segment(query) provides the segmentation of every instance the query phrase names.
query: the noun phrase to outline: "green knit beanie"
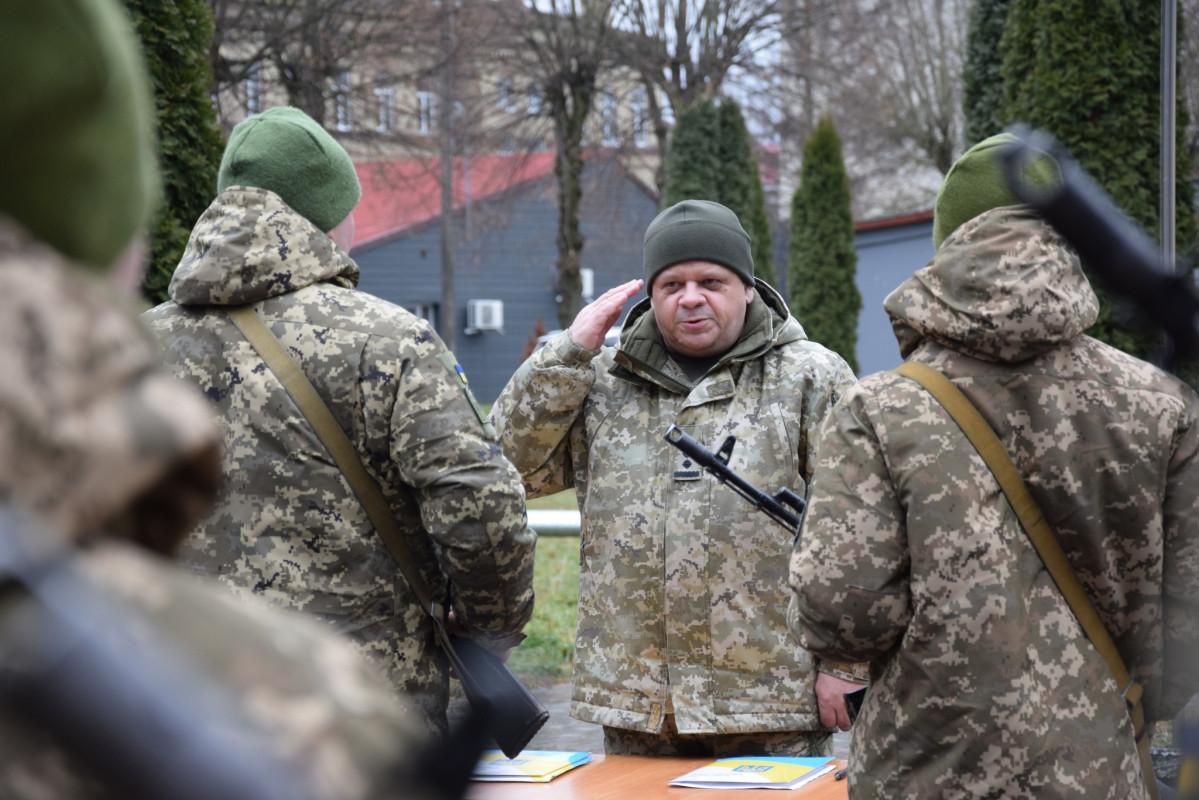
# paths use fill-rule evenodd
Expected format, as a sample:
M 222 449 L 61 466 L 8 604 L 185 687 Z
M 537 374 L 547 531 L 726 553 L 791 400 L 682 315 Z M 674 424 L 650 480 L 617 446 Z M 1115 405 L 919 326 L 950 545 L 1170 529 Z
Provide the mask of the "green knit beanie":
M 735 213 L 719 203 L 701 200 L 684 200 L 659 213 L 647 228 L 644 240 L 644 266 L 647 293 L 651 288 L 656 275 L 666 268 L 685 261 L 700 260 L 718 263 L 736 272 L 748 286 L 754 286 L 754 270 L 750 237 L 742 227 Z
M 361 189 L 353 163 L 344 148 L 307 114 L 295 107 L 275 107 L 246 119 L 234 127 L 222 159 L 218 175 L 218 191 L 237 185 L 266 189 L 280 196 L 290 207 L 310 221 L 322 232 L 329 232 L 349 216 L 361 197 Z
M 123 9 L 113 0 L 3 0 L 0 4 L 0 170 L 0 211 L 14 218 L 39 239 L 86 266 L 107 269 L 136 236 L 146 229 L 161 187 L 156 161 L 150 88 L 137 40 Z
M 939 249 L 943 241 L 963 223 L 989 210 L 1022 203 L 1011 190 L 1003 173 L 1001 158 L 1005 148 L 1018 141 L 1012 134 L 1002 133 L 984 140 L 973 146 L 956 161 L 944 179 L 935 204 L 933 231 L 934 248 Z M 1061 181 L 1060 170 L 1055 160 L 1048 154 L 1043 153 L 1023 163 L 1021 179 L 1042 188 L 1047 188 Z

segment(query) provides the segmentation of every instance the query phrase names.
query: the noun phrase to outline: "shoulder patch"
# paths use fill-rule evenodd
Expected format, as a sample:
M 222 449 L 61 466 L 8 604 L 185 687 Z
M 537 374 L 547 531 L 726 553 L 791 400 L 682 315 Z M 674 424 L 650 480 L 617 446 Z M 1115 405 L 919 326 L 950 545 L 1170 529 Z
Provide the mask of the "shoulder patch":
M 484 413 L 471 392 L 466 374 L 462 367 L 457 362 L 455 355 L 447 350 L 439 357 L 441 362 L 451 374 L 457 384 L 461 386 L 463 393 L 487 434 L 491 438 L 496 438 L 496 433 L 488 418 Z

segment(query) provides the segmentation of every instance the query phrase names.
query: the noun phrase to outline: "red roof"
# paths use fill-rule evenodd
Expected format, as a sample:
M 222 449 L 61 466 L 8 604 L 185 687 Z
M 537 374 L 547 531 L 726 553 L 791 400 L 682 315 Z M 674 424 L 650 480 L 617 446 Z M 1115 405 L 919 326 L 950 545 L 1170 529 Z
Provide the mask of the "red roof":
M 897 227 L 903 225 L 932 220 L 935 212 L 931 209 L 921 211 L 869 219 L 854 223 L 855 232 L 859 232 L 881 228 Z
M 439 158 L 397 161 L 380 161 L 362 162 L 355 165 L 362 188 L 362 198 L 354 212 L 356 232 L 354 242 L 355 247 L 392 235 L 404 229 L 436 218 L 441 212 L 441 163 Z M 554 164 L 554 152 L 541 152 L 521 155 L 483 155 L 453 159 L 453 207 L 460 208 L 467 196 L 467 186 L 471 200 L 477 200 L 551 174 Z M 464 163 L 469 167 L 469 181 L 464 168 Z

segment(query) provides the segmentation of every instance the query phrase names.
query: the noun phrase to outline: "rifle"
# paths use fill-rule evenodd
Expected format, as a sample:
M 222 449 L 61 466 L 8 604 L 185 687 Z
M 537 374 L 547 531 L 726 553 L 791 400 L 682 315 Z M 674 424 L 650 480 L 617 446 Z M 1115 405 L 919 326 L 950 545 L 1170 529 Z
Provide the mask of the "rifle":
M 241 723 L 240 712 L 220 687 L 159 643 L 135 644 L 119 602 L 89 585 L 75 570 L 72 546 L 26 514 L 7 505 L 0 506 L 0 641 L 0 712 L 50 734 L 81 767 L 116 796 L 131 798 L 294 800 L 310 796 L 284 764 L 265 751 L 245 750 L 222 733 Z
M 1058 231 L 1077 253 L 1087 268 L 1111 291 L 1134 302 L 1169 335 L 1179 355 L 1185 357 L 1199 355 L 1199 296 L 1190 278 L 1173 271 L 1173 265 L 1163 265 L 1160 251 L 1142 228 L 1119 209 L 1113 199 L 1094 181 L 1057 140 L 1045 132 L 1019 127 L 1010 130 L 1017 140 L 1001 155 L 1005 176 L 1017 197 L 1029 205 Z M 1021 166 L 1038 155 L 1037 151 L 1049 154 L 1059 163 L 1062 182 L 1046 188 L 1039 187 L 1021 179 Z
M 200 669 L 165 639 L 135 635 L 129 622 L 130 610 L 120 599 L 84 580 L 75 563 L 75 549 L 69 541 L 9 501 L 0 503 L 0 716 L 48 736 L 66 753 L 72 765 L 105 789 L 105 795 L 133 800 L 168 798 L 172 800 L 304 800 L 315 795 L 303 784 L 297 768 L 260 746 L 232 739 L 226 733 L 250 726 L 230 689 Z M 454 732 L 423 745 L 423 753 L 412 757 L 416 770 L 402 770 L 399 758 L 388 776 L 398 797 L 408 791 L 440 800 L 463 798 L 475 763 L 487 743 L 490 717 L 476 710 Z
M 785 486 L 772 495 L 767 494 L 744 479 L 727 465 L 736 441 L 735 436 L 729 435 L 716 453 L 712 451 L 687 434 L 673 423 L 664 434 L 666 440 L 695 461 L 721 483 L 732 489 L 758 509 L 790 531 L 798 538 L 807 502 Z

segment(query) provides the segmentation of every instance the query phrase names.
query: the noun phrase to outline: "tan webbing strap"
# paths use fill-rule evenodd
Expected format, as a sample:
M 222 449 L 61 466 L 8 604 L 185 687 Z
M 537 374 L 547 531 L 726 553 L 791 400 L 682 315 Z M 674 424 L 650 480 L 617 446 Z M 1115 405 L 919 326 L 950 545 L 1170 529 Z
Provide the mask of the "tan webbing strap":
M 444 616 L 441 606 L 433 601 L 413 558 L 391 513 L 390 508 L 376 481 L 366 470 L 354 446 L 315 389 L 279 341 L 249 305 L 226 308 L 228 315 L 278 378 L 309 422 L 343 474 L 423 607 L 434 618 L 441 636 Z
M 1116 647 L 1055 536 L 1054 536 L 1019 472 L 992 429 L 969 400 L 939 371 L 922 363 L 908 361 L 893 371 L 917 381 L 940 402 L 975 447 L 992 472 L 1053 579 L 1087 635 L 1106 662 L 1125 700 L 1133 725 L 1145 780 L 1151 797 L 1157 799 L 1156 782 L 1150 759 L 1149 743 L 1141 701 L 1143 690 L 1130 676 Z

